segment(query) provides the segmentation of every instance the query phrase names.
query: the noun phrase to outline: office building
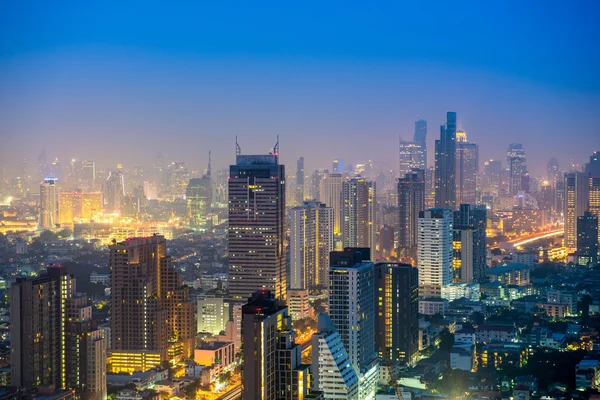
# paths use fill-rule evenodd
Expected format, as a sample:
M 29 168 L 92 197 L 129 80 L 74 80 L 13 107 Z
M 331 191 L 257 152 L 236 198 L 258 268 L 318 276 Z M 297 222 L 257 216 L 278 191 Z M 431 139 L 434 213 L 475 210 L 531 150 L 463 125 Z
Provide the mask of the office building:
M 78 182 L 81 188 L 86 191 L 95 191 L 96 169 L 95 162 L 87 160 L 81 162 L 79 170 Z
M 99 400 L 106 398 L 106 345 L 96 322 L 92 318 L 92 310 L 86 299 L 75 297 L 76 291 L 75 279 L 63 267 L 49 266 L 45 274 L 32 278 L 18 278 L 11 288 L 11 384 L 28 390 L 44 387 L 50 387 L 56 390 L 74 389 L 80 398 Z
M 426 143 L 427 131 L 427 121 L 421 119 L 415 122 L 415 129 L 413 141 L 421 145 L 423 161 L 420 163 L 425 166 L 421 169 L 427 169 L 427 162 L 428 164 L 427 155 L 427 147 Z
M 580 265 L 596 265 L 598 262 L 598 217 L 589 212 L 585 212 L 583 216 L 578 217 L 577 224 L 577 263 Z
M 552 187 L 556 186 L 557 182 L 561 180 L 561 174 L 558 161 L 556 158 L 552 157 L 549 161 L 547 165 L 547 180 Z
M 462 204 L 474 204 L 478 202 L 478 185 L 477 181 L 478 173 L 478 148 L 477 144 L 467 141 L 467 137 L 464 131 L 457 131 L 456 156 L 456 195 L 457 205 Z
M 453 250 L 452 246 L 453 234 L 453 218 L 451 210 L 439 209 L 431 209 L 420 212 L 419 219 L 418 256 L 418 267 L 419 295 L 422 297 L 441 297 L 441 287 L 452 283 L 452 272 Z
M 247 304 L 242 307 L 242 326 L 244 361 L 243 384 L 243 399 L 286 400 L 301 400 L 311 395 L 310 388 L 310 365 L 301 364 L 301 346 L 295 343 L 294 333 L 292 327 L 292 320 L 288 313 L 287 307 L 280 305 L 279 301 L 275 299 L 269 290 L 262 290 L 252 294 Z
M 208 174 L 200 178 L 190 179 L 186 191 L 187 221 L 188 228 L 204 232 L 211 228 L 211 210 L 213 190 L 212 187 L 212 180 L 209 172 Z
M 190 357 L 196 331 L 195 310 L 195 303 L 189 300 L 187 286 L 183 285 L 180 274 L 173 268 L 171 259 L 166 252 L 166 239 L 158 234 L 150 237 L 131 238 L 110 246 L 111 286 L 112 305 L 111 312 L 111 370 L 116 373 L 123 372 L 143 371 L 168 360 L 170 348 L 173 356 Z
M 585 166 L 584 171 L 588 174 L 594 177 L 600 177 L 600 151 L 595 151 L 590 157 L 590 161 Z
M 461 204 L 459 210 L 454 213 L 453 234 L 453 277 L 452 281 L 456 283 L 461 282 L 465 283 L 480 282 L 484 280 L 486 276 L 485 272 L 487 268 L 486 259 L 486 245 L 487 235 L 486 231 L 487 219 L 487 208 L 483 205 L 479 205 Z
M 454 210 L 456 206 L 456 112 L 447 112 L 447 120 L 446 124 L 440 127 L 440 140 L 435 140 L 435 208 Z
M 295 196 L 296 204 L 301 205 L 304 200 L 304 188 L 305 180 L 304 161 L 304 157 L 300 157 L 297 161 L 296 180 L 295 192 Z
M 40 184 L 40 193 L 39 222 L 38 227 L 41 229 L 50 229 L 54 228 L 57 222 L 58 211 L 57 202 L 57 193 L 58 191 L 57 178 L 47 178 Z
M 341 222 L 343 219 L 342 211 L 343 207 L 342 195 L 343 189 L 343 178 L 341 173 L 325 173 L 320 181 L 320 191 L 319 189 L 320 201 L 322 202 L 328 207 L 332 208 L 334 213 L 334 235 L 341 235 Z
M 327 281 L 329 262 L 329 253 L 334 250 L 333 230 L 334 222 L 334 210 L 317 201 L 306 201 L 300 206 L 290 210 L 290 272 L 289 276 L 291 289 L 311 289 L 317 286 L 327 287 Z
M 75 222 L 90 222 L 94 217 L 102 212 L 102 192 L 62 192 L 58 194 L 58 223 L 61 227 L 68 226 L 72 227 Z
M 239 145 L 236 158 L 236 165 L 231 165 L 228 185 L 229 205 L 228 249 L 229 257 L 229 292 L 233 299 L 245 299 L 261 288 L 272 290 L 276 299 L 285 300 L 287 283 L 286 278 L 286 258 L 284 246 L 285 234 L 285 167 L 278 162 L 278 144 L 271 155 L 242 155 Z
M 317 169 L 312 173 L 310 185 L 311 185 L 310 191 L 310 195 L 311 199 L 321 201 L 321 183 L 323 179 L 330 171 L 326 169 Z
M 333 164 L 333 168 L 332 170 L 334 174 L 341 174 L 345 173 L 344 160 L 340 158 L 336 159 L 334 159 Z
M 414 169 L 425 169 L 424 152 L 421 143 L 404 141 L 400 138 L 399 147 L 399 176 L 401 177 L 408 173 Z
M 120 214 L 123 203 L 123 198 L 125 193 L 124 180 L 123 174 L 120 170 L 116 171 L 110 172 L 106 182 L 105 195 L 104 194 L 105 206 L 105 210 L 107 213 Z
M 343 182 L 342 199 L 343 200 L 342 209 L 343 218 L 342 225 L 342 235 L 344 247 L 366 247 L 374 250 L 376 246 L 375 237 L 375 205 L 376 191 L 375 182 L 369 181 L 361 177 L 357 177 Z
M 398 254 L 402 257 L 414 257 L 418 241 L 418 223 L 419 213 L 425 209 L 425 170 L 416 170 L 408 173 L 402 178 L 398 179 L 398 203 L 399 213 L 398 236 L 398 246 L 399 250 Z
M 577 249 L 577 219 L 589 210 L 589 198 L 590 180 L 589 175 L 583 172 L 565 173 L 564 184 L 565 188 L 564 209 L 564 231 L 564 243 L 567 248 L 573 250 Z
M 296 321 L 306 318 L 313 317 L 313 310 L 310 304 L 309 297 L 309 293 L 308 289 L 288 289 L 287 296 L 288 296 L 287 301 L 288 311 L 293 320 Z
M 359 384 L 358 377 L 351 363 L 348 355 L 341 338 L 329 316 L 323 313 L 318 315 L 318 332 L 314 333 L 312 337 L 312 369 L 313 375 L 312 388 L 322 392 L 324 399 L 359 400 Z
M 185 162 L 173 162 L 167 166 L 166 173 L 167 183 L 167 197 L 172 201 L 176 199 L 185 198 L 187 188 L 190 178 L 190 174 Z
M 359 377 L 359 399 L 369 398 L 375 390 L 378 379 L 378 367 L 377 352 L 374 339 L 375 335 L 375 273 L 374 264 L 368 261 L 371 257 L 369 249 L 347 248 L 341 252 L 332 252 L 329 273 L 330 290 L 329 303 L 329 314 L 332 321 L 341 338 L 353 366 Z
M 377 263 L 375 267 L 376 302 L 377 306 L 376 317 L 376 332 L 380 358 L 387 364 L 405 364 L 412 365 L 416 358 L 418 351 L 418 335 L 419 331 L 418 314 L 418 270 L 408 264 L 386 263 Z
M 230 303 L 223 298 L 212 295 L 202 295 L 197 297 L 197 332 L 207 332 L 215 336 L 226 330 L 226 325 L 229 320 L 230 314 Z
M 514 196 L 521 192 L 528 192 L 529 190 L 528 176 L 526 162 L 526 155 L 522 144 L 516 143 L 511 143 L 507 152 L 507 165 L 509 173 L 509 194 Z

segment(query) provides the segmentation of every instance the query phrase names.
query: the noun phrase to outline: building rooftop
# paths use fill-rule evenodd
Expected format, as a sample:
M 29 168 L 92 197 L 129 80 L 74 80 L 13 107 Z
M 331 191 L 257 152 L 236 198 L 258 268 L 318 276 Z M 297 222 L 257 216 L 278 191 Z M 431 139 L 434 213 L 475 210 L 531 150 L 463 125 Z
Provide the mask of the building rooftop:
M 531 268 L 522 263 L 510 262 L 501 262 L 497 266 L 492 268 L 488 268 L 486 272 L 487 275 L 494 275 L 521 270 L 528 270 Z

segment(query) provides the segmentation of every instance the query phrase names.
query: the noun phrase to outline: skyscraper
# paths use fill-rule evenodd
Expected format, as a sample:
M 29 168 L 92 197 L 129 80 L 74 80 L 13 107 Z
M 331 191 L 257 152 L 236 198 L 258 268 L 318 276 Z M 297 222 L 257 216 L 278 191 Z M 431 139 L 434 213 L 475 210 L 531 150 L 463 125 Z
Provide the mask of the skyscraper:
M 374 263 L 365 260 L 371 258 L 368 249 L 359 249 L 347 248 L 342 252 L 333 252 L 331 256 L 329 274 L 329 286 L 330 290 L 329 305 L 329 315 L 341 338 L 353 366 L 359 377 L 359 398 L 366 398 L 375 391 L 378 375 L 378 368 L 377 355 L 374 338 L 375 334 L 375 278 Z
M 207 231 L 212 226 L 210 218 L 212 199 L 212 181 L 210 175 L 207 174 L 200 178 L 194 178 L 190 180 L 186 190 L 187 221 L 190 228 L 201 231 Z
M 313 172 L 311 179 L 311 188 L 310 192 L 311 198 L 315 200 L 322 201 L 320 192 L 321 188 L 321 183 L 323 179 L 329 172 L 327 169 L 318 169 Z
M 509 194 L 514 196 L 515 195 L 522 191 L 528 191 L 528 179 L 526 163 L 526 156 L 522 144 L 516 143 L 511 143 L 507 152 L 507 161 L 509 173 L 510 186 Z
M 252 294 L 246 305 L 242 306 L 242 323 L 244 362 L 243 383 L 243 399 L 286 400 L 300 400 L 306 398 L 310 393 L 310 365 L 301 364 L 301 346 L 295 343 L 295 336 L 292 326 L 292 320 L 288 313 L 287 307 L 280 305 L 279 301 L 273 297 L 269 290 L 262 290 Z
M 277 299 L 286 300 L 286 259 L 284 246 L 285 232 L 285 167 L 278 163 L 278 144 L 271 155 L 242 155 L 238 145 L 236 165 L 230 165 L 229 188 L 229 217 L 228 240 L 229 266 L 229 293 L 235 299 L 245 299 L 261 288 L 272 290 Z
M 598 218 L 591 213 L 586 211 L 583 216 L 578 217 L 577 222 L 577 263 L 580 265 L 596 265 L 598 262 Z
M 332 170 L 334 174 L 341 174 L 345 172 L 344 161 L 344 160 L 340 158 L 333 160 L 333 168 Z
M 426 142 L 427 130 L 427 121 L 421 119 L 415 122 L 415 129 L 413 141 L 420 144 L 422 149 L 422 153 L 423 159 L 422 164 L 424 165 L 422 169 L 427 169 L 427 146 Z
M 96 169 L 95 162 L 86 160 L 80 163 L 79 174 L 79 183 L 81 186 L 81 188 L 87 191 L 94 191 L 95 189 Z
M 81 398 L 99 400 L 106 397 L 106 345 L 96 322 L 92 320 L 91 307 L 85 298 L 76 297 L 75 279 L 63 267 L 49 266 L 46 273 L 34 278 L 18 278 L 11 288 L 11 381 L 12 385 L 30 390 L 44 386 L 53 387 L 57 389 L 75 389 Z
M 144 371 L 153 367 L 168 359 L 169 345 L 182 349 L 183 357 L 190 357 L 196 328 L 194 304 L 188 297 L 188 287 L 183 285 L 180 274 L 171 266 L 172 259 L 166 254 L 166 241 L 163 236 L 155 235 L 148 237 L 131 238 L 110 246 L 111 286 L 112 305 L 110 322 L 112 339 L 111 358 L 113 372 L 123 372 Z
M 334 248 L 333 234 L 334 218 L 334 210 L 317 201 L 304 201 L 302 205 L 291 210 L 290 221 L 290 281 L 289 288 L 294 289 L 311 289 L 319 285 L 327 286 L 329 262 L 329 254 Z
M 436 140 L 435 145 L 435 207 L 444 209 L 455 210 L 456 206 L 456 112 L 447 112 L 447 120 L 446 124 L 441 126 L 440 131 L 440 140 Z
M 547 179 L 549 183 L 552 187 L 555 187 L 557 182 L 561 180 L 561 176 L 560 171 L 558 160 L 554 157 L 552 157 L 549 161 L 547 165 Z
M 124 194 L 125 194 L 123 173 L 120 170 L 109 173 L 106 184 L 106 189 L 104 198 L 105 200 L 105 208 L 107 213 L 120 214 L 122 206 Z
M 40 201 L 39 224 L 39 228 L 54 228 L 57 222 L 58 211 L 57 200 L 57 178 L 47 178 L 40 184 Z
M 600 177 L 600 151 L 595 151 L 590 157 L 590 161 L 585 166 L 585 172 L 591 175 L 591 176 Z
M 467 141 L 466 133 L 460 130 L 457 134 L 456 155 L 456 185 L 457 183 L 456 192 L 457 204 L 475 204 L 478 200 L 478 186 L 477 181 L 478 171 L 478 148 L 477 144 Z
M 332 208 L 334 212 L 334 234 L 337 235 L 341 234 L 341 221 L 343 220 L 342 211 L 342 193 L 343 189 L 342 188 L 343 178 L 341 173 L 325 173 L 320 182 L 320 201 L 324 203 L 328 207 Z
M 322 313 L 318 317 L 318 332 L 314 333 L 312 337 L 312 366 L 313 378 L 312 385 L 313 389 L 323 392 L 323 399 L 359 400 L 358 377 L 352 365 L 342 340 L 328 314 Z
M 424 169 L 425 167 L 424 159 L 423 148 L 421 143 L 413 142 L 409 142 L 400 140 L 399 145 L 399 176 L 401 177 L 408 173 L 414 169 Z
M 454 254 L 453 265 L 453 282 L 461 282 L 465 283 L 480 282 L 485 279 L 487 266 L 486 261 L 486 242 L 487 236 L 486 232 L 487 216 L 487 211 L 485 205 L 479 205 L 461 204 L 459 210 L 454 213 L 453 236 L 453 250 Z
M 297 161 L 296 181 L 296 185 L 295 189 L 296 193 L 296 204 L 301 205 L 304 200 L 304 185 L 305 181 L 304 180 L 305 176 L 304 167 L 304 157 L 300 157 Z
M 71 226 L 77 221 L 90 222 L 94 216 L 102 212 L 102 192 L 87 192 L 83 193 L 79 192 L 62 192 L 58 194 L 58 223 L 62 226 Z
M 412 365 L 418 352 L 418 336 L 419 332 L 418 315 L 418 270 L 408 264 L 386 263 L 377 263 L 375 268 L 376 302 L 377 306 L 376 319 L 376 328 L 377 342 L 381 359 L 388 363 L 395 364 L 399 363 Z
M 441 287 L 452 283 L 452 272 L 453 250 L 452 246 L 453 232 L 453 217 L 451 211 L 443 209 L 431 209 L 420 212 L 419 221 L 418 254 L 419 292 L 419 296 L 424 297 L 441 297 Z
M 344 247 L 366 247 L 374 250 L 376 245 L 375 238 L 375 203 L 376 193 L 375 183 L 360 177 L 357 177 L 343 183 L 343 189 L 342 196 L 343 202 L 342 206 L 343 208 L 342 235 Z
M 578 217 L 583 216 L 585 212 L 589 210 L 589 187 L 590 180 L 589 175 L 583 172 L 565 173 L 565 179 L 564 218 L 565 219 L 564 228 L 565 229 L 564 238 L 565 247 L 573 250 L 577 248 L 577 221 Z
M 398 239 L 399 255 L 412 256 L 417 247 L 418 239 L 418 224 L 419 212 L 425 209 L 425 170 L 414 170 L 398 180 L 398 202 L 399 214 Z

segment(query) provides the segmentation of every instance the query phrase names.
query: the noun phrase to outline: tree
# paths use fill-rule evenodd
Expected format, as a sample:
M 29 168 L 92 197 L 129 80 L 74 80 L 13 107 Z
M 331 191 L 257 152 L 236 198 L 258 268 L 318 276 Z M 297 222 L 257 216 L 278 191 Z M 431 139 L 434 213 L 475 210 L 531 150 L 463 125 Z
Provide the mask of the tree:
M 62 239 L 66 239 L 72 236 L 73 232 L 70 229 L 66 228 L 65 228 L 58 233 L 58 238 Z
M 450 351 L 452 348 L 454 344 L 455 339 L 453 334 L 449 332 L 450 331 L 446 328 L 440 332 L 440 340 L 439 349 L 445 351 Z
M 43 244 L 48 243 L 57 240 L 58 236 L 54 233 L 52 231 L 46 230 L 39 234 L 39 239 Z

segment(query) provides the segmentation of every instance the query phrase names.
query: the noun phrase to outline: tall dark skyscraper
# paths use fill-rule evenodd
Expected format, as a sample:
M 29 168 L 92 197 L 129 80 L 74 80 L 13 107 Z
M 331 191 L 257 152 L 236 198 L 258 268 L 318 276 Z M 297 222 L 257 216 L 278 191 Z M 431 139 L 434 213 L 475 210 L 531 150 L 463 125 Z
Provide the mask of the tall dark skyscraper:
M 411 363 L 414 359 L 418 352 L 418 270 L 407 264 L 385 263 L 377 263 L 375 269 L 376 303 L 377 307 L 376 318 L 376 328 L 377 342 L 381 359 L 391 363 Z
M 595 151 L 590 157 L 590 161 L 589 163 L 585 165 L 585 172 L 591 175 L 596 177 L 600 177 L 600 151 Z
M 454 222 L 453 226 L 454 232 L 453 249 L 454 253 L 453 268 L 453 280 L 456 282 L 465 282 L 467 283 L 483 281 L 486 275 L 486 242 L 487 236 L 486 232 L 487 212 L 485 205 L 481 205 L 461 204 L 459 210 L 454 213 Z
M 423 157 L 422 164 L 424 165 L 424 169 L 427 169 L 427 147 L 426 143 L 427 129 L 427 121 L 421 119 L 415 122 L 415 128 L 414 137 L 413 141 L 420 144 L 422 149 Z
M 447 120 L 446 124 L 441 126 L 440 131 L 440 140 L 436 140 L 435 145 L 435 207 L 444 209 L 455 210 L 456 206 L 456 112 L 447 112 Z
M 477 180 L 479 159 L 478 158 L 478 147 L 476 143 L 467 141 L 466 132 L 460 131 L 457 133 L 456 154 L 456 194 L 457 204 L 475 204 L 478 200 L 478 187 Z
M 376 184 L 361 177 L 357 177 L 343 183 L 342 198 L 343 203 L 342 206 L 343 219 L 342 224 L 342 235 L 344 247 L 366 247 L 374 249 L 376 245 L 375 238 L 375 231 L 374 227 L 376 219 L 375 214 Z
M 529 186 L 526 162 L 526 155 L 522 144 L 516 143 L 511 143 L 507 152 L 507 159 L 510 181 L 510 189 L 509 194 L 514 196 L 515 195 L 522 191 L 529 192 Z
M 581 265 L 594 265 L 598 263 L 598 218 L 591 213 L 586 211 L 583 216 L 578 217 L 577 222 L 577 263 Z
M 589 210 L 590 184 L 590 180 L 589 175 L 583 172 L 575 172 L 571 173 L 566 173 L 564 177 L 565 182 L 564 209 L 564 230 L 565 228 L 564 239 L 565 247 L 573 250 L 577 248 L 577 223 L 578 217 L 583 216 L 585 212 Z
M 271 290 L 276 299 L 286 300 L 286 258 L 284 246 L 285 232 L 285 167 L 278 162 L 278 143 L 270 155 L 242 155 L 238 145 L 235 165 L 230 165 L 229 185 L 229 217 L 228 240 L 229 266 L 229 293 L 235 299 L 242 300 L 250 297 L 256 290 L 265 289 Z
M 399 215 L 398 238 L 398 249 L 400 257 L 411 257 L 416 254 L 418 235 L 418 222 L 419 212 L 425 209 L 425 170 L 415 170 L 410 173 L 406 174 L 405 177 L 398 180 L 398 199 Z
M 298 205 L 302 205 L 304 198 L 305 171 L 304 170 L 304 157 L 300 157 L 297 161 L 296 182 L 295 192 L 296 196 L 296 202 Z

